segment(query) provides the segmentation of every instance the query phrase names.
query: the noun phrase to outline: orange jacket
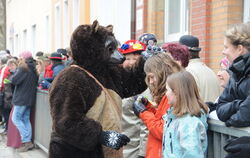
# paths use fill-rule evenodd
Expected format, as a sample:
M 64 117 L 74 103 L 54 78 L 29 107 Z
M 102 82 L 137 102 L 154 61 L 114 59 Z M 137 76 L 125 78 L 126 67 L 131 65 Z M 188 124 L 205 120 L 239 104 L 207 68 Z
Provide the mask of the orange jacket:
M 162 146 L 163 128 L 164 122 L 162 118 L 162 117 L 167 111 L 170 106 L 169 107 L 168 101 L 166 96 L 164 96 L 161 101 L 157 108 L 149 108 L 150 106 L 148 103 L 147 108 L 149 109 L 141 113 L 140 114 L 139 116 L 147 127 L 149 131 L 148 139 L 147 143 L 146 154 L 146 158 L 162 158 Z

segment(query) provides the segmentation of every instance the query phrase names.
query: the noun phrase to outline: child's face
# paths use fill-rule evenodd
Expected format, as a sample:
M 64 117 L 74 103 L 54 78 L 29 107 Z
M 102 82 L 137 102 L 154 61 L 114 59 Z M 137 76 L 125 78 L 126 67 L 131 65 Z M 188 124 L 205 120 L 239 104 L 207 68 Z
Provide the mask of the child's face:
M 220 86 L 224 88 L 227 84 L 229 80 L 230 76 L 228 72 L 227 73 L 225 65 L 221 64 L 221 66 L 220 64 L 221 68 L 218 72 L 217 75 L 219 79 L 220 85 Z
M 168 99 L 168 103 L 172 106 L 174 106 L 176 103 L 176 96 L 174 92 L 172 90 L 168 85 L 166 82 L 166 88 L 167 92 L 166 90 L 166 95 Z
M 147 86 L 154 87 L 155 87 L 155 86 L 157 83 L 157 78 L 155 74 L 151 72 L 146 72 L 146 77 L 147 75 L 149 85 Z
M 17 66 L 15 64 L 11 64 L 9 67 L 10 70 L 15 70 Z
M 139 54 L 129 54 L 125 55 L 126 60 L 123 62 L 123 67 L 125 68 L 129 68 L 133 67 L 140 56 Z

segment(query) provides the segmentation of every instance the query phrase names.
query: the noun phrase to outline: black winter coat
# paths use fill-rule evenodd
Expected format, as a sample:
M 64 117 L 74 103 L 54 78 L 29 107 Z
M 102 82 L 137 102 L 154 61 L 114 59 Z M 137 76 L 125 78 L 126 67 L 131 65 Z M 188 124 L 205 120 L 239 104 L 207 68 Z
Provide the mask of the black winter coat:
M 247 53 L 243 55 L 236 58 L 228 70 L 232 71 L 232 74 L 228 84 L 224 90 L 221 96 L 219 97 L 217 105 L 216 110 L 218 117 L 221 121 L 225 122 L 227 126 L 244 127 L 250 126 L 250 53 Z
M 12 100 L 13 94 L 15 86 L 11 83 L 6 83 L 8 84 L 4 84 L 4 107 L 8 109 L 11 109 L 12 107 L 12 102 L 11 104 Z M 11 71 L 10 77 L 9 75 L 8 79 L 12 77 L 13 73 Z
M 10 79 L 12 84 L 15 86 L 14 95 L 13 93 L 12 103 L 13 105 L 26 106 L 30 106 L 34 104 L 35 103 L 36 95 L 38 80 L 38 76 L 36 72 L 35 63 L 33 59 L 34 58 L 30 58 L 25 61 L 28 66 L 28 69 L 23 67 L 24 66 L 19 66 L 16 71 Z

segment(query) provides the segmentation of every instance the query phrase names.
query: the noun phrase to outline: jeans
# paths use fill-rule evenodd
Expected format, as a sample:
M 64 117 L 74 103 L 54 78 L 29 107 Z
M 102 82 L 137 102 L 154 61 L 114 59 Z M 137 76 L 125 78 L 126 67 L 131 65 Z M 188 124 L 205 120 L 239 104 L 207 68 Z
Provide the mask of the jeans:
M 23 143 L 30 142 L 32 137 L 32 129 L 30 121 L 30 116 L 31 106 L 20 106 L 14 105 L 14 109 L 12 117 L 12 120 L 14 124 L 17 128 L 21 136 L 21 142 Z

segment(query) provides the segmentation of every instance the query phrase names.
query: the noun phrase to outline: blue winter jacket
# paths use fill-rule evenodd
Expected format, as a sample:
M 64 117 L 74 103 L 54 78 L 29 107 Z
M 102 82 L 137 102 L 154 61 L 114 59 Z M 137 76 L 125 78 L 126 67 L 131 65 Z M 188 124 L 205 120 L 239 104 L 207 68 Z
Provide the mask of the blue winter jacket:
M 44 89 L 48 89 L 51 85 L 51 84 L 54 79 L 65 67 L 65 65 L 61 63 L 57 63 L 59 64 L 54 64 L 52 67 L 53 73 L 53 77 L 51 78 L 44 78 L 44 80 L 42 82 L 42 88 Z
M 173 108 L 171 107 L 168 111 L 163 117 L 164 121 L 165 121 L 163 139 L 163 151 L 162 149 L 163 158 L 205 158 L 208 144 L 207 139 L 207 127 L 208 129 L 207 120 L 207 114 L 202 114 L 201 117 L 191 116 L 190 114 L 186 114 L 180 117 L 176 117 L 172 112 L 173 112 Z

